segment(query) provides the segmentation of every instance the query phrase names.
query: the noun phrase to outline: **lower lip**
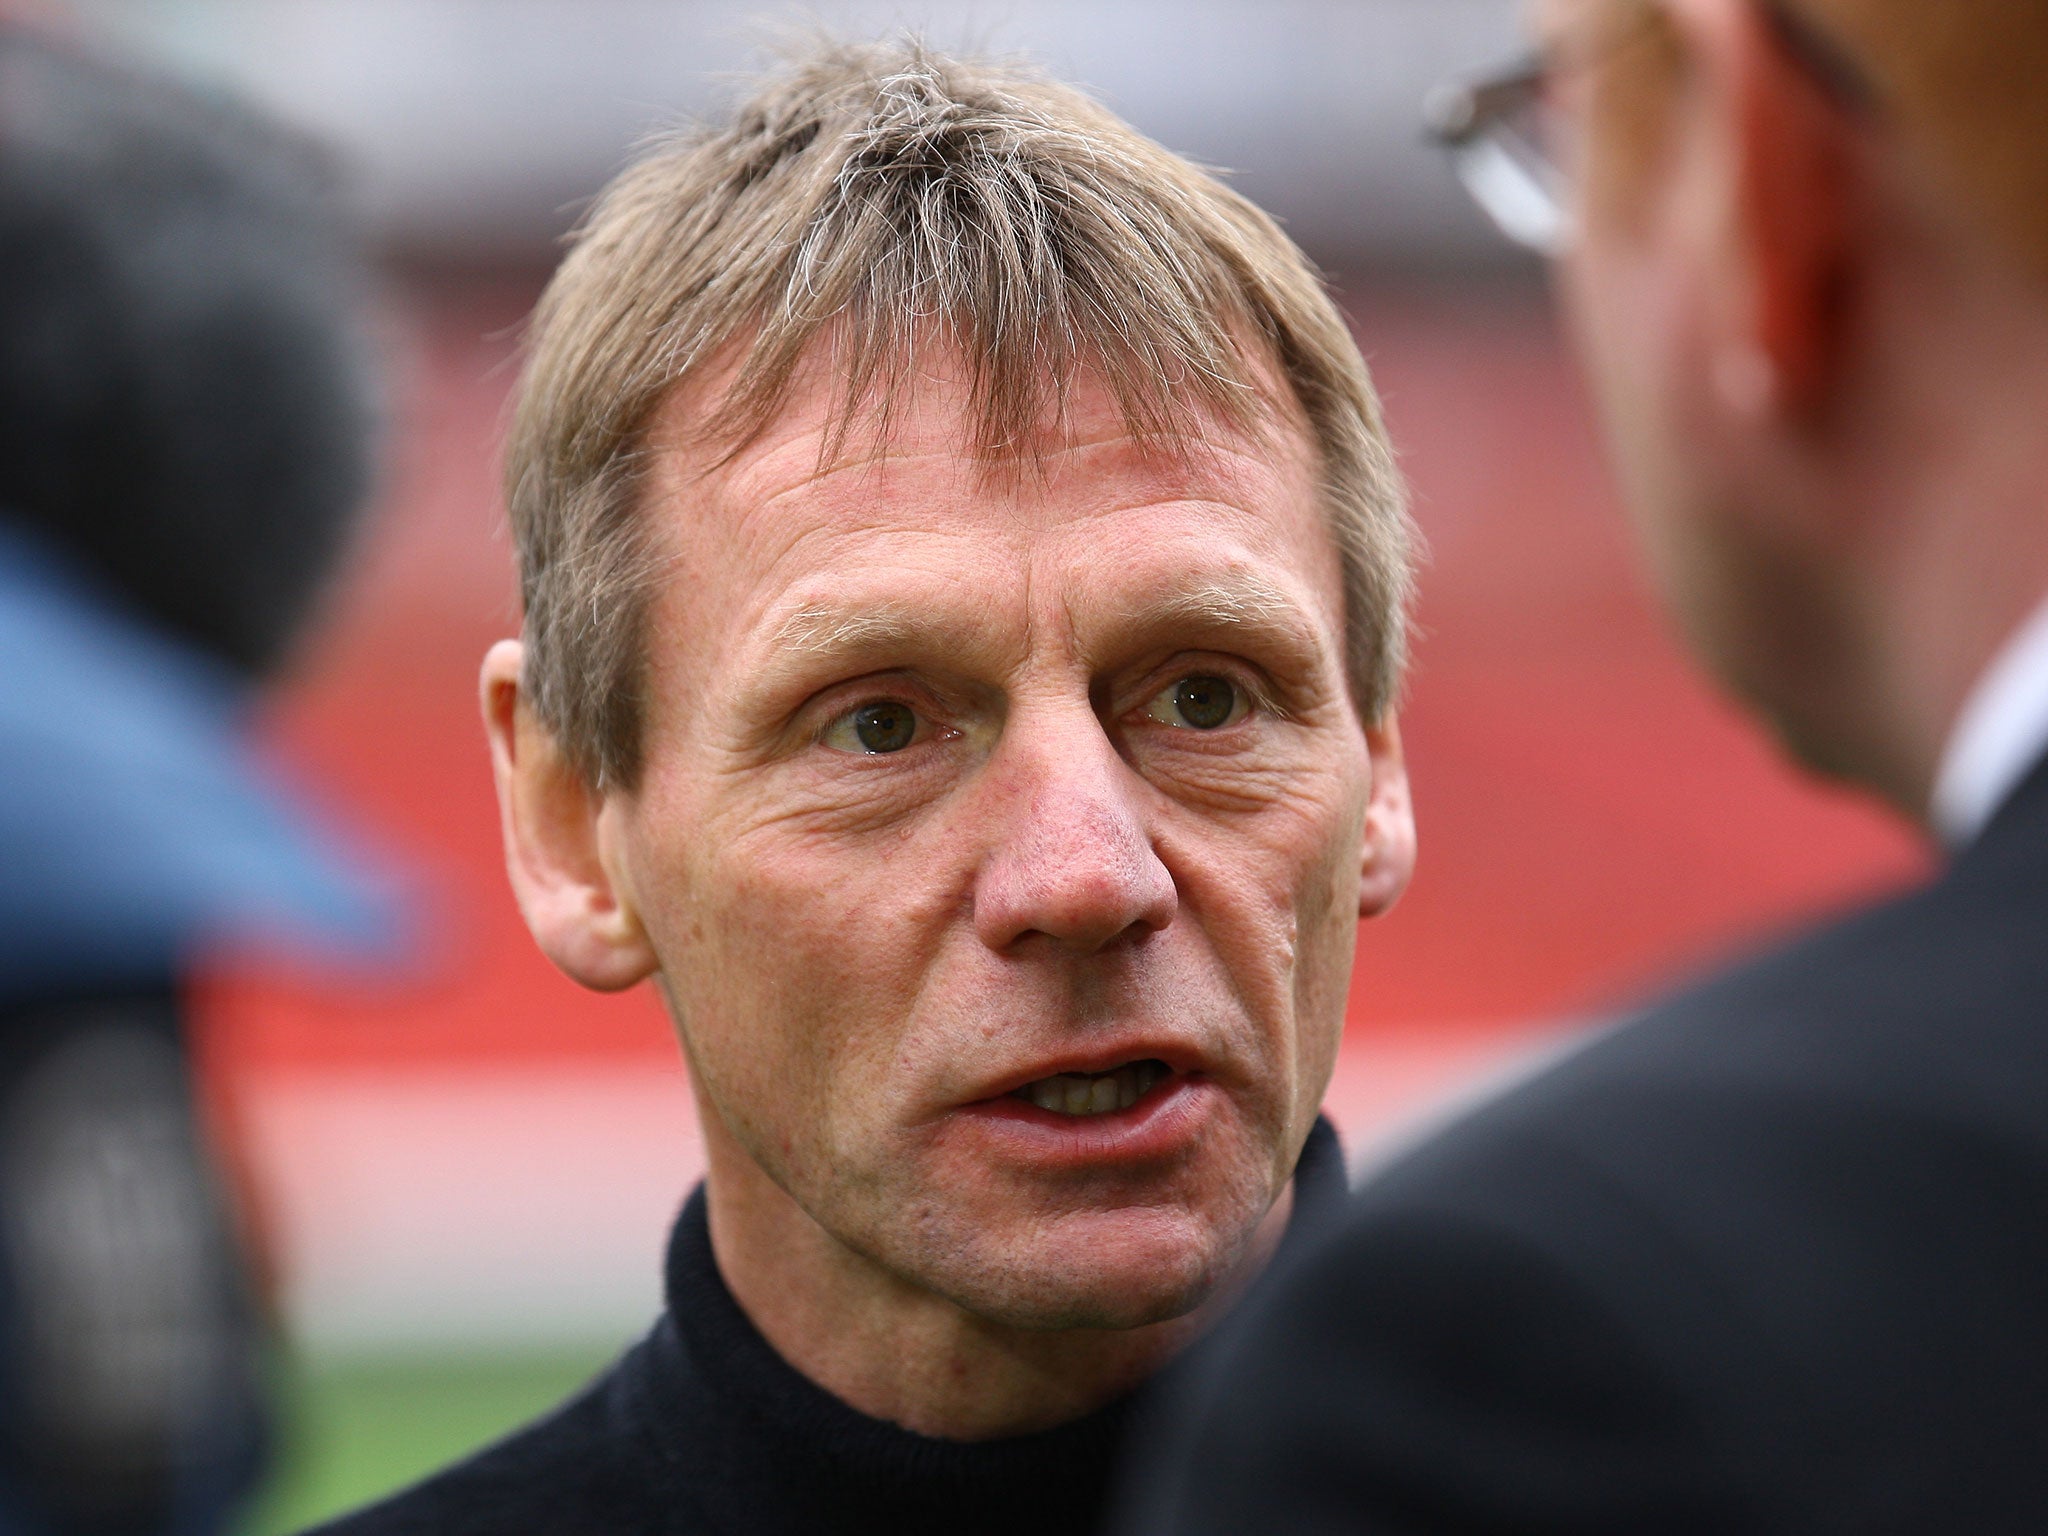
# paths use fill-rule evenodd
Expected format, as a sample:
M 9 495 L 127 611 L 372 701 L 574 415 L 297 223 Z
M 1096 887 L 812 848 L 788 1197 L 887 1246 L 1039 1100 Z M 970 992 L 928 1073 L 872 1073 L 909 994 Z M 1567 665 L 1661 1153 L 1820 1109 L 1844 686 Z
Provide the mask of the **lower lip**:
M 962 1106 L 951 1118 L 973 1125 L 1008 1155 L 1030 1161 L 1078 1167 L 1161 1160 L 1183 1153 L 1200 1136 L 1222 1091 L 1205 1076 L 1175 1075 L 1158 1084 L 1128 1108 L 1092 1115 L 1064 1115 L 1009 1095 Z

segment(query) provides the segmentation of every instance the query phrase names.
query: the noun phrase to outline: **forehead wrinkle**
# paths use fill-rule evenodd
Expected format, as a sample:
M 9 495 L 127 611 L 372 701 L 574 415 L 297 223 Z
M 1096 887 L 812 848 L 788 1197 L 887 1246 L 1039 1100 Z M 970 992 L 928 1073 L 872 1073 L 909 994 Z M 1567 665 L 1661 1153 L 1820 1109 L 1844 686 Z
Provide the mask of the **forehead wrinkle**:
M 973 450 L 969 411 L 947 394 L 901 411 L 867 452 L 852 451 L 858 430 L 830 463 L 822 463 L 837 408 L 823 411 L 814 391 L 797 390 L 748 447 L 729 458 L 717 458 L 687 429 L 688 418 L 702 404 L 680 391 L 666 401 L 653 438 L 671 492 L 694 481 L 706 514 L 723 518 L 738 537 L 760 540 L 779 557 L 810 540 L 801 503 L 817 495 L 828 505 L 862 493 L 844 486 L 846 475 L 864 476 L 880 485 L 935 460 L 944 468 L 976 472 L 959 511 L 988 512 L 993 493 L 1010 513 L 1032 521 L 1038 512 L 1070 498 L 1075 481 L 1119 480 L 1133 457 L 1152 466 L 1139 499 L 1219 501 L 1245 512 L 1248 489 L 1259 500 L 1258 487 L 1313 471 L 1317 451 L 1303 424 L 1285 410 L 1256 434 L 1222 428 L 1167 442 L 1133 435 L 1119 411 L 1105 401 L 1063 417 L 1057 441 L 1040 441 L 1015 452 L 981 456 Z M 999 488 L 989 483 L 1006 460 L 1016 469 Z M 982 519 L 971 513 L 958 530 Z
M 696 460 L 703 470 L 735 486 L 769 463 L 808 447 L 800 480 L 768 491 L 770 499 L 803 484 L 866 468 L 885 459 L 940 456 L 986 468 L 1014 464 L 1019 480 L 1045 480 L 1054 460 L 1120 443 L 1183 472 L 1197 472 L 1203 459 L 1237 458 L 1266 462 L 1320 453 L 1313 429 L 1269 342 L 1250 334 L 1239 338 L 1257 399 L 1250 422 L 1240 425 L 1202 408 L 1188 431 L 1146 434 L 1136 428 L 1099 366 L 1084 364 L 1028 441 L 982 448 L 976 428 L 981 418 L 972 365 L 954 344 L 913 346 L 902 395 L 886 405 L 871 396 L 848 397 L 830 345 L 814 345 L 803 358 L 773 410 L 725 452 L 702 434 L 738 381 L 745 350 L 735 343 L 694 378 L 659 399 L 649 442 L 665 452 Z M 912 454 L 902 450 L 906 437 L 944 438 Z
M 913 436 L 908 418 L 890 422 L 885 438 L 856 451 L 851 440 L 828 462 L 822 462 L 831 424 L 811 422 L 710 471 L 723 482 L 723 493 L 755 513 L 768 511 L 795 495 L 834 486 L 849 476 L 883 479 L 898 467 L 909 468 L 934 460 L 972 470 L 978 483 L 1000 478 L 1010 496 L 1043 501 L 1067 477 L 1101 473 L 1083 461 L 1107 453 L 1141 459 L 1155 466 L 1162 484 L 1177 483 L 1188 488 L 1236 484 L 1247 468 L 1256 476 L 1286 473 L 1314 453 L 1298 432 L 1278 434 L 1278 441 L 1226 431 L 1169 441 L 1138 436 L 1119 420 L 1106 421 L 1095 431 L 1066 430 L 1055 443 L 991 452 L 979 452 L 961 432 L 961 420 L 945 412 L 946 429 L 921 442 Z

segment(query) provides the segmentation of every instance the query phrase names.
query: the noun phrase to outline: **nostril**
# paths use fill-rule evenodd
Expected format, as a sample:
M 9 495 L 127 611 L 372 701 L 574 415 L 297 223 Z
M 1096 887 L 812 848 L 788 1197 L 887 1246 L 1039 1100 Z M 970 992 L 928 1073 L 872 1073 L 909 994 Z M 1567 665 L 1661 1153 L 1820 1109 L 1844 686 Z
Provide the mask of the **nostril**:
M 1064 945 L 1092 951 L 1129 939 L 1140 939 L 1169 925 L 1177 914 L 1178 896 L 1171 875 L 1149 844 L 1125 834 L 1108 840 L 1043 835 L 1035 845 L 999 849 L 982 871 L 975 898 L 976 918 L 986 943 L 1003 949 L 1034 933 Z
M 1089 951 L 1165 927 L 1178 909 L 1174 880 L 1152 845 L 1141 784 L 1115 756 L 1092 713 L 1083 729 L 1026 731 L 1015 721 L 985 786 L 979 826 L 986 840 L 974 892 L 975 920 L 984 943 L 1001 950 L 1033 934 Z

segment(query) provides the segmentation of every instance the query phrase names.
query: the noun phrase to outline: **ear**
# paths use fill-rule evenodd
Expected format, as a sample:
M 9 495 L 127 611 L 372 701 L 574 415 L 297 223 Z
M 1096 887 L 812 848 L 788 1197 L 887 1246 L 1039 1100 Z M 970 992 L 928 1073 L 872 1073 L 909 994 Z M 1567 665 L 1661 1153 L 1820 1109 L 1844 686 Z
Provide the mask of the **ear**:
M 522 646 L 510 640 L 495 643 L 484 660 L 480 685 L 484 720 L 490 742 L 509 877 L 521 912 L 544 954 L 574 981 L 601 992 L 625 989 L 652 974 L 658 965 L 632 902 L 618 835 L 619 806 L 589 785 L 526 703 L 521 686 Z
M 1713 114 L 1702 126 L 1716 137 L 1708 163 L 1717 167 L 1711 207 L 1703 211 L 1714 290 L 1709 295 L 1715 382 L 1724 405 L 1741 415 L 1806 419 L 1825 406 L 1846 356 L 1845 310 L 1854 251 L 1855 113 L 1802 63 L 1765 7 L 1743 0 L 1674 0 L 1669 9 L 1698 66 L 1693 111 Z
M 1372 783 L 1366 818 L 1361 877 L 1359 914 L 1362 919 L 1383 915 L 1397 903 L 1410 881 L 1417 857 L 1417 841 L 1398 721 L 1390 712 L 1380 724 L 1367 730 Z

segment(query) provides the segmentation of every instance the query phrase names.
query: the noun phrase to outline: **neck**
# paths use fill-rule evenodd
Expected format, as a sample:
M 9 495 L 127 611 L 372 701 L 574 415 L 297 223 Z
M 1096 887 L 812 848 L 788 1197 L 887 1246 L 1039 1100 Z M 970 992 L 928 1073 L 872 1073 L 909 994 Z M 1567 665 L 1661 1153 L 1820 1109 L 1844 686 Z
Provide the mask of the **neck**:
M 1958 713 L 1995 655 L 2048 592 L 2048 357 L 2048 293 L 1995 257 L 1986 256 L 1930 278 L 1888 304 L 1893 322 L 1878 335 L 1862 372 L 1876 383 L 1842 412 L 1844 439 L 1830 445 L 1838 466 L 1832 525 L 1849 531 L 1818 553 L 1845 633 L 1828 666 L 1814 668 L 1799 706 L 1785 712 L 1815 726 L 1806 756 L 1873 789 L 1925 826 L 1933 782 Z
M 1873 754 L 1872 782 L 1907 815 L 1926 821 L 1934 780 L 1964 704 L 2001 649 L 2048 593 L 2048 541 L 2039 525 L 2048 523 L 2048 464 L 2031 486 L 1995 488 L 1980 478 L 1974 491 L 1959 483 L 1953 494 L 1958 514 L 1943 527 L 1931 516 L 1919 530 L 1917 570 L 1900 572 L 1883 601 L 1891 617 L 1890 633 L 1880 634 L 1873 614 L 1872 649 L 1887 680 L 1886 752 Z
M 862 1413 L 929 1436 L 960 1441 L 989 1440 L 1042 1431 L 1083 1417 L 1129 1393 L 1214 1324 L 1272 1256 L 1291 1211 L 1291 1188 L 1274 1203 L 1233 1279 L 1187 1316 L 1129 1329 L 1027 1330 L 994 1323 L 886 1269 L 844 1244 L 810 1217 L 739 1148 L 706 1105 L 707 1188 L 712 1245 L 719 1272 L 739 1305 L 782 1358 L 814 1383 Z

